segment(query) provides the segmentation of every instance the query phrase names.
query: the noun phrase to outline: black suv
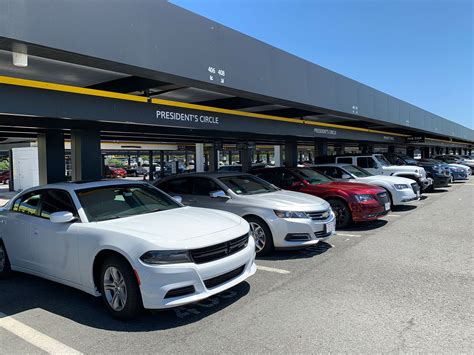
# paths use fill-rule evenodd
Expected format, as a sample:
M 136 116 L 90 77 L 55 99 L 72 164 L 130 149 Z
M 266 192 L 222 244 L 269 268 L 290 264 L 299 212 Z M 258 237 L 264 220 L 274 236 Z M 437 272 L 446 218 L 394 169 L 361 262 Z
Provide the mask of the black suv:
M 418 161 L 418 165 L 424 168 L 427 174 L 427 177 L 433 178 L 433 183 L 432 187 L 434 188 L 447 187 L 451 180 L 451 175 L 449 165 L 441 161 L 433 159 L 422 159 Z

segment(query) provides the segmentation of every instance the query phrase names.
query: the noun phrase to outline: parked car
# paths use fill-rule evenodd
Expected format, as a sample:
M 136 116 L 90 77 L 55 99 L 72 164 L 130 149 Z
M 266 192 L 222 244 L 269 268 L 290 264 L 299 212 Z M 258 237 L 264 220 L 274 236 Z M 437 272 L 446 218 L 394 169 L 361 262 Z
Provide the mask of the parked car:
M 390 210 L 390 201 L 387 192 L 383 189 L 379 187 L 366 184 L 346 182 L 336 182 L 328 176 L 317 172 L 309 168 L 268 168 L 264 169 L 251 170 L 251 173 L 283 189 L 301 192 L 325 199 L 330 205 L 336 216 L 337 228 L 344 228 L 352 222 L 358 222 L 374 220 L 387 214 Z
M 335 163 L 356 165 L 375 175 L 384 175 L 404 177 L 416 181 L 419 185 L 421 190 L 423 191 L 429 188 L 432 183 L 431 179 L 427 178 L 426 171 L 421 167 L 417 166 L 395 165 L 391 165 L 390 163 L 383 154 L 373 154 L 369 155 L 337 156 L 316 157 L 317 164 Z
M 10 172 L 9 170 L 5 170 L 0 172 L 0 183 L 4 184 L 8 184 L 10 180 Z
M 136 177 L 146 175 L 144 174 L 148 173 L 148 169 L 144 169 L 146 168 L 139 166 L 135 166 L 137 167 L 130 167 L 126 168 L 126 172 L 127 176 L 131 176 Z
M 120 178 L 124 178 L 128 175 L 127 174 L 126 170 L 121 168 L 117 168 L 106 166 L 105 166 L 104 170 L 104 174 L 105 178 L 113 178 L 111 179 Z
M 95 296 L 102 296 L 105 306 L 114 317 L 123 319 L 134 318 L 143 308 L 156 309 L 175 307 L 203 299 L 234 286 L 255 273 L 255 245 L 247 222 L 234 214 L 214 210 L 185 207 L 174 199 L 147 183 L 123 181 L 102 181 L 87 183 L 59 183 L 26 190 L 15 197 L 0 211 L 0 277 L 5 277 L 12 270 L 28 273 L 74 287 Z
M 459 164 L 462 164 L 467 166 L 471 168 L 472 170 L 474 167 L 474 158 L 468 155 L 460 155 L 458 156 L 457 156 L 460 160 Z
M 409 165 L 416 166 L 418 162 L 417 159 L 415 159 L 405 154 L 395 153 L 383 153 L 383 156 L 393 165 Z
M 291 191 L 284 191 L 252 175 L 241 173 L 231 173 L 194 173 L 169 177 L 154 183 L 157 187 L 170 194 L 180 196 L 185 205 L 223 210 L 235 213 L 248 221 L 255 239 L 257 253 L 261 255 L 268 254 L 274 249 L 289 249 L 307 247 L 327 239 L 335 233 L 335 216 L 327 202 L 319 198 Z
M 462 163 L 462 159 L 460 157 L 453 155 L 439 155 L 431 158 L 436 160 L 441 161 L 445 163 L 450 164 L 452 163 L 457 164 Z
M 392 206 L 405 204 L 420 199 L 420 189 L 417 183 L 410 179 L 394 176 L 374 175 L 363 169 L 353 165 L 339 164 L 314 165 L 311 168 L 332 178 L 337 181 L 359 182 L 379 186 L 387 191 Z
M 448 164 L 450 171 L 452 179 L 452 181 L 464 180 L 468 180 L 470 177 L 472 173 L 472 171 L 470 167 L 460 164 Z
M 432 159 L 422 159 L 418 161 L 419 166 L 423 167 L 427 173 L 427 176 L 433 179 L 433 183 L 432 188 L 448 187 L 451 181 L 451 177 L 450 170 L 448 164 L 438 160 Z

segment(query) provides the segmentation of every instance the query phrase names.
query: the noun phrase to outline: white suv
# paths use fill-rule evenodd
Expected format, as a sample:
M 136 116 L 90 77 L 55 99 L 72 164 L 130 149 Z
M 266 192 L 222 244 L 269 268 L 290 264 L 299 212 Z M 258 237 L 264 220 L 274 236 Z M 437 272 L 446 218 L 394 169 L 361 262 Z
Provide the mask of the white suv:
M 403 177 L 415 180 L 419 185 L 422 190 L 426 190 L 433 183 L 432 179 L 427 178 L 425 169 L 418 166 L 409 166 L 391 165 L 389 161 L 381 154 L 370 154 L 366 155 L 344 156 L 325 157 L 325 161 L 321 163 L 327 163 L 329 162 L 341 164 L 351 164 L 362 168 L 375 175 L 383 175 Z

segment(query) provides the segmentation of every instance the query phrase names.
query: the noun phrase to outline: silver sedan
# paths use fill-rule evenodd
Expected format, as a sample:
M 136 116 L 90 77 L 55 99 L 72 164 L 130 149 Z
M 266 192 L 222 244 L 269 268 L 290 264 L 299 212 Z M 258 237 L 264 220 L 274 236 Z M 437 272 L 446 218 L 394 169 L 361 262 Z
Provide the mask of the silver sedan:
M 327 239 L 335 233 L 335 216 L 328 203 L 320 198 L 297 192 L 282 190 L 259 178 L 249 174 L 235 172 L 233 173 L 196 173 L 171 176 L 153 183 L 159 188 L 180 200 L 183 204 L 192 206 L 217 209 L 232 212 L 246 219 L 250 224 L 256 243 L 256 247 L 258 255 L 264 255 L 275 249 L 292 249 L 310 246 Z

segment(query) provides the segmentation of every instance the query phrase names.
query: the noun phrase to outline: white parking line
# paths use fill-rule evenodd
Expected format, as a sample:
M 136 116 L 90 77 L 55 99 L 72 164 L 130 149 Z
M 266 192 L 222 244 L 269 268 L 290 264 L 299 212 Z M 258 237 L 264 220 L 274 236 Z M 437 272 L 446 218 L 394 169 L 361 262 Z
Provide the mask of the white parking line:
M 401 217 L 401 215 L 399 215 L 391 213 L 392 214 L 386 215 L 389 217 Z
M 15 319 L 0 312 L 0 327 L 1 327 L 29 343 L 50 354 L 83 354 L 76 350 L 67 346 L 52 338 L 20 322 Z
M 361 235 L 351 234 L 341 233 L 337 232 L 336 235 L 346 237 L 362 237 Z
M 264 271 L 277 273 L 284 274 L 288 274 L 291 272 L 286 270 L 269 267 L 258 265 L 257 264 L 257 269 L 260 270 Z

